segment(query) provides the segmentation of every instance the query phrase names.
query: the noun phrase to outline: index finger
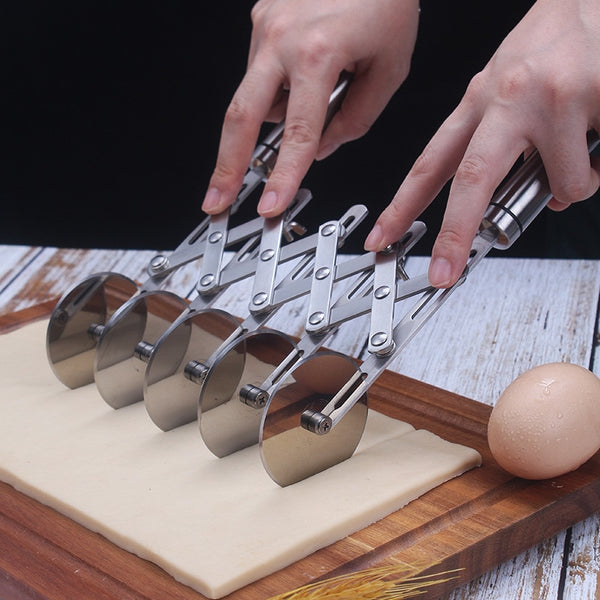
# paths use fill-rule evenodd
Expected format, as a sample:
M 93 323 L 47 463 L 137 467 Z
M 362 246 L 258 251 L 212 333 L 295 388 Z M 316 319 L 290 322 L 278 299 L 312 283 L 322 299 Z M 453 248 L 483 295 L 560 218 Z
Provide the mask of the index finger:
M 446 209 L 441 227 L 432 251 L 432 258 L 429 270 L 429 279 L 431 284 L 437 287 L 449 287 L 459 279 L 465 267 L 472 243 L 494 191 L 508 173 L 515 162 L 529 143 L 517 132 L 507 131 L 505 121 L 485 117 L 474 134 L 458 167 L 451 186 Z
M 328 77 L 296 77 L 291 80 L 284 132 L 276 164 L 268 180 L 258 207 L 259 213 L 267 218 L 280 214 L 291 202 L 316 155 L 327 113 L 329 98 L 340 73 L 333 73 Z
M 218 214 L 232 204 L 237 197 L 259 135 L 260 128 L 268 113 L 282 83 L 282 77 L 278 69 L 252 68 L 247 72 L 235 93 L 226 112 L 222 129 L 216 164 L 202 207 L 204 211 L 210 214 Z

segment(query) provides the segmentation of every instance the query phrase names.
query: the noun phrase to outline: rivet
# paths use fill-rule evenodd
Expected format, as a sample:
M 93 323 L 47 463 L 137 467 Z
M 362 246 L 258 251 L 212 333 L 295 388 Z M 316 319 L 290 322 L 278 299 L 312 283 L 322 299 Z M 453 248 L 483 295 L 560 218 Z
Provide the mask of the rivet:
M 318 311 L 309 316 L 309 323 L 313 325 L 316 325 L 320 323 L 324 320 L 325 316 L 324 312 Z
M 380 346 L 384 344 L 388 339 L 387 333 L 383 332 L 379 332 L 377 333 L 376 333 L 372 336 L 370 341 L 373 346 Z
M 261 260 L 265 262 L 270 260 L 274 257 L 275 253 L 276 252 L 272 249 L 267 249 L 262 252 L 260 256 Z
M 315 273 L 315 275 L 316 279 L 321 280 L 327 278 L 330 274 L 331 270 L 327 267 L 320 267 Z
M 223 235 L 222 232 L 214 232 L 209 236 L 208 241 L 213 244 L 218 242 L 222 239 Z
M 214 282 L 215 278 L 213 274 L 208 274 L 204 276 L 203 276 L 200 282 L 203 287 L 209 286 L 210 285 Z
M 253 298 L 253 304 L 255 305 L 259 305 L 264 304 L 268 297 L 267 293 L 263 292 L 258 292 Z
M 333 234 L 336 231 L 337 225 L 332 223 L 333 224 L 328 224 L 324 226 L 321 230 L 321 234 L 324 236 L 329 236 Z
M 386 298 L 390 293 L 391 291 L 390 287 L 386 285 L 385 285 L 378 287 L 374 292 L 374 294 L 375 298 L 380 299 Z
M 163 271 L 168 267 L 169 263 L 168 258 L 164 255 L 157 255 L 151 260 L 150 264 L 150 268 L 153 272 L 157 273 Z

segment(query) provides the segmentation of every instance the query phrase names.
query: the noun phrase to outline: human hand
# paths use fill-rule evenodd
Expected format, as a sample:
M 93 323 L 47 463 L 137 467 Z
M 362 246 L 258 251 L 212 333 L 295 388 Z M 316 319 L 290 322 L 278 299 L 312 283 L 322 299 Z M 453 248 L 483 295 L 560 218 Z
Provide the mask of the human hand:
M 437 287 L 450 287 L 461 277 L 475 235 L 493 192 L 522 153 L 537 149 L 542 158 L 554 198 L 548 204 L 553 210 L 562 210 L 571 204 L 590 197 L 600 186 L 600 161 L 588 156 L 586 133 L 588 129 L 600 130 L 600 69 L 597 64 L 600 48 L 600 4 L 592 0 L 538 0 L 524 18 L 506 38 L 483 70 L 473 78 L 458 106 L 442 125 L 415 163 L 390 204 L 382 213 L 365 243 L 365 249 L 378 251 L 399 238 L 440 191 L 447 181 L 454 176 L 442 225 L 433 249 L 429 273 L 430 283 Z
M 313 160 L 325 158 L 342 144 L 365 134 L 408 74 L 418 23 L 418 0 L 381 0 L 377 2 L 322 0 L 259 0 L 252 10 L 253 29 L 247 71 L 228 108 L 223 125 L 216 166 L 203 205 L 203 210 L 211 215 L 221 212 L 236 199 L 263 122 L 285 120 L 285 130 L 276 165 L 266 184 L 258 208 L 260 214 L 268 218 L 281 213 L 293 199 Z M 323 134 L 329 96 L 343 70 L 353 72 L 352 82 L 340 109 Z

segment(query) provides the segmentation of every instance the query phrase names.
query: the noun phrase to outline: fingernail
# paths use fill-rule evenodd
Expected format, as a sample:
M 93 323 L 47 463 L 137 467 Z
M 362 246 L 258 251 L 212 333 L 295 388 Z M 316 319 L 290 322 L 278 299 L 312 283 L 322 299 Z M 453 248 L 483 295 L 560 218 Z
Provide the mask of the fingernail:
M 206 194 L 202 205 L 202 209 L 207 212 L 209 212 L 218 208 L 220 204 L 221 200 L 221 194 L 217 188 L 212 187 L 208 189 Z
M 382 227 L 378 224 L 376 224 L 371 231 L 367 237 L 365 241 L 364 246 L 365 250 L 370 251 L 380 251 L 383 239 L 383 231 Z
M 275 209 L 277 205 L 277 194 L 273 191 L 268 191 L 261 199 L 258 206 L 258 212 L 263 215 L 269 213 Z
M 450 262 L 446 259 L 442 257 L 432 259 L 429 269 L 429 283 L 435 287 L 444 287 L 449 285 L 451 278 L 451 273 L 452 271 Z

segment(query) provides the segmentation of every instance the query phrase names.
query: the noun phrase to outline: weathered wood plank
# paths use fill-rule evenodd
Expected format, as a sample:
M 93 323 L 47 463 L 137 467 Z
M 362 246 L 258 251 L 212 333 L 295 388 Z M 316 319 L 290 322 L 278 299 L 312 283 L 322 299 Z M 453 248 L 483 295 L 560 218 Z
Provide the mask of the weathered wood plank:
M 531 366 L 554 360 L 568 360 L 589 366 L 592 357 L 593 341 L 597 332 L 596 313 L 600 288 L 600 263 L 591 261 L 543 261 L 494 258 L 485 260 L 411 344 L 403 356 L 394 362 L 391 369 L 491 405 L 513 377 Z M 79 251 L 2 246 L 0 252 L 4 260 L 0 270 L 0 312 L 9 312 L 61 294 L 68 286 L 94 271 L 113 270 L 141 279 L 153 252 Z M 565 535 L 562 533 L 458 590 L 451 596 L 455 600 L 499 598 L 557 598 Z M 594 516 L 573 528 L 563 598 L 568 599 L 595 597 L 599 586 L 600 561 L 597 553 L 599 517 Z M 367 318 L 342 328 L 328 346 L 360 357 L 368 325 Z M 304 302 L 299 299 L 278 312 L 268 324 L 294 335 L 301 334 Z M 240 316 L 245 316 L 251 285 L 243 281 L 226 292 L 216 304 Z M 195 282 L 197 268 L 192 263 L 173 277 L 169 286 L 182 295 L 189 293 Z M 412 273 L 424 271 L 426 258 L 409 258 L 408 271 Z M 41 275 L 39 285 L 31 284 L 35 272 Z M 595 360 L 594 371 L 600 375 L 600 362 Z

